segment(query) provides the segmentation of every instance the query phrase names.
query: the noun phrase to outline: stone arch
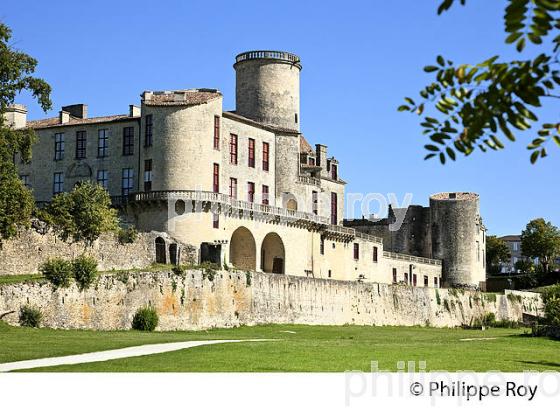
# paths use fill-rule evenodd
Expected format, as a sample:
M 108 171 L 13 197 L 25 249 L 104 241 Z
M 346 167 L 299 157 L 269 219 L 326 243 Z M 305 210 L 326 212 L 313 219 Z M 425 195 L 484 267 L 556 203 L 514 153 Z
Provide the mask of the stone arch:
M 165 240 L 161 237 L 157 237 L 155 240 L 156 259 L 156 263 L 166 264 L 167 262 L 167 252 Z
M 261 268 L 263 272 L 283 274 L 285 273 L 285 248 L 281 238 L 276 232 L 269 232 L 264 238 L 261 247 Z
M 238 227 L 233 233 L 230 241 L 229 250 L 229 259 L 231 264 L 238 269 L 256 271 L 256 243 L 253 235 L 246 227 Z

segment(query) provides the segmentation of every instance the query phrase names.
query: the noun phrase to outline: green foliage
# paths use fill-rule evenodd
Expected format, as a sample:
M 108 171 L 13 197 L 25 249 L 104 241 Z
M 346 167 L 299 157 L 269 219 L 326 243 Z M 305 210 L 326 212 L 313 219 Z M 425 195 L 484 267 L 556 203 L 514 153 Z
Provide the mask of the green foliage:
M 486 265 L 490 272 L 498 272 L 500 263 L 504 263 L 509 261 L 511 257 L 511 253 L 507 244 L 504 240 L 492 235 L 486 236 Z
M 519 295 L 517 295 L 510 293 L 507 294 L 507 299 L 512 303 L 522 303 L 522 297 Z
M 437 288 L 435 292 L 437 305 L 441 305 L 441 298 L 438 290 Z
M 89 288 L 94 281 L 97 275 L 97 262 L 93 257 L 82 255 L 72 262 L 73 275 L 81 291 L 82 290 Z
M 143 331 L 154 331 L 158 324 L 159 320 L 158 315 L 155 309 L 149 306 L 138 309 L 133 318 L 132 325 L 132 329 Z
M 451 310 L 450 305 L 448 300 L 446 299 L 444 299 L 444 305 L 445 311 L 446 309 L 449 313 Z
M 117 211 L 111 207 L 111 200 L 107 191 L 99 185 L 87 181 L 76 185 L 71 192 L 56 195 L 45 211 L 44 216 L 46 221 L 64 241 L 71 239 L 75 242 L 83 241 L 89 247 L 102 233 L 117 230 L 118 224 Z
M 549 300 L 556 298 L 560 299 L 560 284 L 558 284 L 554 285 L 548 286 L 542 289 L 541 293 L 543 300 L 545 303 Z
M 133 226 L 123 229 L 119 229 L 118 234 L 118 240 L 121 245 L 130 244 L 134 243 L 137 240 L 138 236 L 138 232 Z
M 535 267 L 532 261 L 533 260 L 518 260 L 514 265 L 515 271 L 518 272 L 527 274 L 531 274 L 535 273 Z
M 249 287 L 252 285 L 252 273 L 250 271 L 246 271 L 245 273 L 246 277 L 246 286 Z
M 31 193 L 21 182 L 16 168 L 14 164 L 14 157 L 18 154 L 22 161 L 27 162 L 31 159 L 31 147 L 36 140 L 36 135 L 32 129 L 14 129 L 5 123 L 4 114 L 8 106 L 13 103 L 17 95 L 24 91 L 29 91 L 39 103 L 42 109 L 46 111 L 51 108 L 50 93 L 50 86 L 42 80 L 32 76 L 38 62 L 28 55 L 12 48 L 10 44 L 11 30 L 5 25 L 0 22 L 0 167 L 0 246 L 2 240 L 14 237 L 19 229 L 29 226 L 34 207 L 34 201 Z
M 522 254 L 527 257 L 532 258 L 539 258 L 542 267 L 544 272 L 548 272 L 551 264 L 556 256 L 560 255 L 560 230 L 551 223 L 546 221 L 542 218 L 531 220 L 522 232 L 521 238 Z
M 184 277 L 186 272 L 184 267 L 180 265 L 175 265 L 177 266 L 173 266 L 172 270 L 175 275 L 179 276 Z
M 39 309 L 29 305 L 25 305 L 20 308 L 19 315 L 19 325 L 26 327 L 32 327 L 39 328 L 42 318 L 42 314 Z
M 398 111 L 410 111 L 422 116 L 427 106 L 433 106 L 437 112 L 431 116 L 425 116 L 420 125 L 424 128 L 423 133 L 431 139 L 430 143 L 425 145 L 427 152 L 425 159 L 438 158 L 443 165 L 447 159 L 455 160 L 458 153 L 468 156 L 477 149 L 483 151 L 504 149 L 501 137 L 515 142 L 517 133 L 530 129 L 539 119 L 534 111 L 542 106 L 543 101 L 548 98 L 558 98 L 557 92 L 560 85 L 560 74 L 554 54 L 560 49 L 560 36 L 556 33 L 560 26 L 560 2 L 549 0 L 509 0 L 504 17 L 506 36 L 505 43 L 514 43 L 518 52 L 522 52 L 528 41 L 538 46 L 547 47 L 543 42 L 552 32 L 556 34 L 552 39 L 552 50 L 546 50 L 533 59 L 499 62 L 499 56 L 495 56 L 477 64 L 463 64 L 457 65 L 441 56 L 436 57 L 436 64 L 424 67 L 424 71 L 435 76 L 435 80 L 420 91 L 420 102 L 416 102 L 411 98 L 405 97 L 406 104 L 399 106 Z M 530 157 L 531 164 L 547 156 L 546 143 L 551 140 L 560 147 L 560 122 L 548 123 L 544 122 L 527 147 L 531 152 Z M 438 9 L 438 15 L 447 10 L 454 4 L 454 0 L 443 0 Z M 461 4 L 465 4 L 467 0 L 460 0 Z
M 53 258 L 41 265 L 39 270 L 42 275 L 56 288 L 65 288 L 70 286 L 70 282 L 73 275 L 73 267 L 71 262 L 58 258 Z
M 545 315 L 545 319 L 547 323 L 553 326 L 560 326 L 560 298 L 556 297 L 552 297 L 546 301 L 544 311 Z
M 495 293 L 485 293 L 483 296 L 485 301 L 489 302 L 494 303 L 497 301 L 497 297 Z

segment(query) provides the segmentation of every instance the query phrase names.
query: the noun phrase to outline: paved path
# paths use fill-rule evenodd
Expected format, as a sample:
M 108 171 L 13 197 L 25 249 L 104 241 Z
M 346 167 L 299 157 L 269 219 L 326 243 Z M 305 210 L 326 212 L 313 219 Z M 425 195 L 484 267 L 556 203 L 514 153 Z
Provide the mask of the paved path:
M 65 356 L 21 361 L 8 363 L 0 363 L 0 372 L 7 372 L 15 370 L 22 370 L 40 367 L 46 367 L 62 365 L 68 365 L 97 362 L 125 358 L 134 357 L 175 351 L 200 346 L 227 343 L 250 342 L 270 341 L 273 339 L 248 339 L 246 340 L 218 340 L 198 341 L 176 342 L 144 345 L 104 351 Z

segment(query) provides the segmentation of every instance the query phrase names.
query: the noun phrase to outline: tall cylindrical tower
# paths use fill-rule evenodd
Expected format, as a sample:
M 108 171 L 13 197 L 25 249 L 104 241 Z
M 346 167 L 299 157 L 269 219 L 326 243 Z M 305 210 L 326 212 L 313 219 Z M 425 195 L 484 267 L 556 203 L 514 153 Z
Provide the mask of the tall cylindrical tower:
M 250 51 L 237 55 L 234 67 L 236 71 L 236 113 L 261 123 L 300 131 L 300 72 L 302 67 L 298 56 L 287 52 L 277 51 Z
M 475 193 L 461 192 L 436 193 L 430 197 L 430 209 L 432 252 L 432 257 L 443 260 L 442 273 L 444 287 L 461 286 L 479 287 L 481 281 L 486 280 L 481 272 L 483 265 L 482 259 L 484 255 L 482 239 L 484 233 L 479 214 L 479 195 Z

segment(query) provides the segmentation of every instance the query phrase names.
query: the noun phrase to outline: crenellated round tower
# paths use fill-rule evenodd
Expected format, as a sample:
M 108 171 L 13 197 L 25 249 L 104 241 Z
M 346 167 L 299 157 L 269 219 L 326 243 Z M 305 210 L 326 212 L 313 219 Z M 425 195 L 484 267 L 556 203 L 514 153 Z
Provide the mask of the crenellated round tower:
M 430 210 L 432 253 L 432 257 L 443 260 L 442 272 L 443 276 L 443 286 L 448 287 L 460 286 L 479 287 L 481 283 L 485 281 L 484 259 L 485 255 L 485 232 L 480 218 L 479 203 L 479 194 L 467 192 L 447 192 L 435 194 L 430 197 Z
M 237 55 L 234 67 L 236 71 L 236 113 L 261 123 L 299 131 L 300 127 L 300 72 L 302 68 L 299 57 L 291 53 L 279 51 L 249 51 Z

